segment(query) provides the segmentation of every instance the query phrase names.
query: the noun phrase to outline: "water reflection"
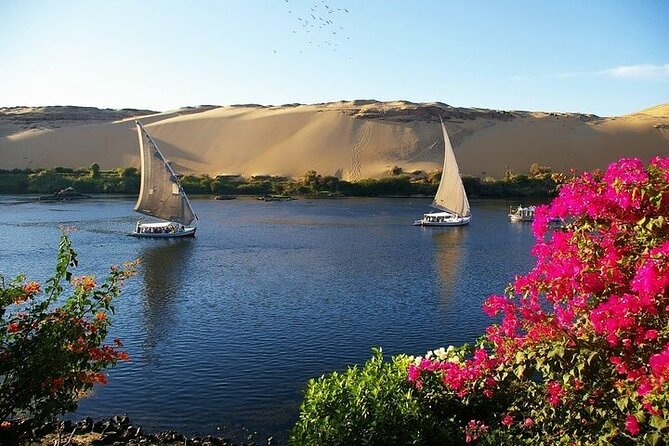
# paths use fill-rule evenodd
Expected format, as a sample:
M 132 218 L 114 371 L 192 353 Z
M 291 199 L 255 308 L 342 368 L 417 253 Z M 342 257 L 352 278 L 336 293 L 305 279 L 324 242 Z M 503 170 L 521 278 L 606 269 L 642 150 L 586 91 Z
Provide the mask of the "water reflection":
M 442 299 L 445 303 L 449 303 L 453 298 L 455 292 L 454 288 L 461 275 L 463 260 L 463 247 L 470 229 L 466 227 L 452 227 L 438 230 L 433 230 L 432 238 L 435 243 L 435 268 L 437 272 L 439 283 L 442 290 Z
M 143 283 L 142 295 L 143 309 L 143 322 L 146 336 L 143 351 L 145 361 L 149 363 L 159 360 L 159 356 L 155 355 L 155 350 L 158 345 L 170 332 L 171 328 L 175 326 L 175 320 L 177 316 L 176 301 L 184 282 L 187 278 L 187 267 L 192 256 L 194 241 L 190 240 L 178 239 L 174 240 L 146 240 L 151 244 L 142 249 L 140 254 Z

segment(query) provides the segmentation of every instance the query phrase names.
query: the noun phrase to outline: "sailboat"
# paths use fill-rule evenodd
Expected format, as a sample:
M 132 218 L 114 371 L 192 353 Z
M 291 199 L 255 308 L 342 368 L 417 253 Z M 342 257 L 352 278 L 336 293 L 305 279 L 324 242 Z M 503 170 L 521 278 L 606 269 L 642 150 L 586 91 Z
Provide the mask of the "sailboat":
M 452 147 L 443 121 L 441 121 L 445 150 L 444 161 L 441 179 L 435 198 L 431 206 L 436 209 L 436 211 L 424 214 L 422 219 L 414 221 L 413 225 L 418 226 L 458 226 L 467 225 L 471 219 L 471 215 L 469 203 L 466 195 Z
M 197 228 L 188 226 L 197 218 L 185 193 L 175 173 L 161 152 L 153 139 L 139 121 L 135 121 L 138 133 L 141 164 L 141 178 L 139 196 L 134 210 L 139 213 L 157 218 L 160 222 L 137 222 L 135 230 L 129 234 L 137 237 L 160 238 L 193 237 Z

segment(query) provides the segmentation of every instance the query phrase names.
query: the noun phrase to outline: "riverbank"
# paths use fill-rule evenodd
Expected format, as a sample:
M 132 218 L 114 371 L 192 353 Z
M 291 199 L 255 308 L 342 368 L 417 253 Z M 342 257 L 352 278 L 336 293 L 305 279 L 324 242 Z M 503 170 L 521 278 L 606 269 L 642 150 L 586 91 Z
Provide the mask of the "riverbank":
M 0 444 L 4 446 L 11 446 L 21 444 L 20 439 L 30 438 L 29 442 L 23 439 L 23 444 L 34 446 L 135 446 L 252 446 L 277 445 L 285 444 L 272 436 L 259 436 L 251 432 L 245 432 L 242 439 L 231 438 L 210 435 L 204 436 L 189 436 L 173 430 L 151 433 L 146 432 L 143 427 L 134 425 L 129 417 L 125 415 L 119 415 L 96 421 L 88 417 L 75 423 L 69 420 L 47 423 L 37 428 L 28 428 L 20 424 L 0 428 Z

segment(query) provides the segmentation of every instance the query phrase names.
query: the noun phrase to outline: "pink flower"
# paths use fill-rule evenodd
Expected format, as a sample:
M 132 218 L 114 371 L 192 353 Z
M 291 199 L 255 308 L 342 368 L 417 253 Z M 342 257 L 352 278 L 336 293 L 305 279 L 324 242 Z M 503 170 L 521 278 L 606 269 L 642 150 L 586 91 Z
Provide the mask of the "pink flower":
M 514 421 L 513 416 L 507 413 L 502 420 L 502 424 L 507 427 L 511 426 L 512 425 Z
M 642 397 L 652 392 L 653 390 L 653 385 L 649 382 L 645 381 L 641 383 L 637 389 L 637 394 Z
M 492 317 L 497 315 L 503 312 L 507 313 L 509 309 L 509 306 L 513 307 L 513 304 L 509 302 L 509 300 L 507 297 L 498 295 L 492 295 L 486 300 L 483 305 L 483 310 L 488 316 Z
M 478 420 L 471 420 L 465 428 L 465 441 L 468 443 L 477 440 L 481 435 L 486 433 L 489 429 L 487 425 L 482 422 Z
M 654 415 L 661 415 L 662 412 L 654 407 L 648 402 L 644 402 L 642 405 L 645 411 L 646 410 L 649 414 Z
M 658 334 L 657 330 L 653 329 L 648 329 L 650 330 L 646 330 L 644 334 L 644 340 L 652 341 L 657 339 L 659 334 Z
M 562 386 L 556 381 L 549 381 L 546 386 L 546 390 L 548 397 L 549 403 L 554 406 L 560 403 L 560 400 L 564 393 Z
M 523 423 L 525 427 L 530 428 L 528 427 L 532 427 L 535 424 L 533 420 L 533 419 L 528 417 L 528 418 L 525 419 Z
M 639 434 L 640 430 L 639 426 L 638 421 L 634 415 L 629 414 L 626 418 L 625 425 L 626 428 L 629 433 L 633 436 L 635 436 Z
M 421 373 L 419 368 L 416 365 L 412 364 L 408 367 L 407 371 L 408 375 L 408 380 L 411 382 L 416 382 L 419 378 Z
M 649 364 L 651 369 L 652 374 L 661 382 L 669 381 L 669 344 L 666 344 L 663 351 L 657 354 L 652 355 L 649 360 Z
M 611 356 L 613 357 L 609 357 L 609 361 L 614 365 L 617 372 L 621 374 L 626 374 L 629 370 L 627 365 L 623 360 L 621 357 L 615 356 Z

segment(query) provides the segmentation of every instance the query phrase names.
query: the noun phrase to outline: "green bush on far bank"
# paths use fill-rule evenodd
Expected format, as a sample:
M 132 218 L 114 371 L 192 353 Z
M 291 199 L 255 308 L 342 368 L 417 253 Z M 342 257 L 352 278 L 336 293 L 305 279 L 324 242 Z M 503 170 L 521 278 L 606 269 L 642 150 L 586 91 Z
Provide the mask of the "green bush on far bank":
M 318 197 L 347 196 L 435 196 L 441 176 L 439 172 L 406 174 L 396 168 L 395 174 L 379 179 L 363 179 L 356 181 L 346 181 L 333 176 L 323 176 L 312 170 L 305 173 L 304 177 L 295 179 L 281 176 L 256 176 L 248 177 L 220 175 L 214 178 L 207 175 L 185 175 L 180 178 L 185 191 L 190 194 L 237 195 L 302 195 Z M 49 169 L 24 169 L 0 170 L 0 194 L 36 193 L 41 194 L 50 194 L 70 186 L 82 193 L 112 193 L 136 195 L 139 191 L 140 177 L 136 168 L 122 168 L 102 171 L 97 163 L 87 168 L 76 169 L 59 167 Z M 545 198 L 554 196 L 564 177 L 557 174 L 552 174 L 548 168 L 532 165 L 529 175 L 514 175 L 509 171 L 504 179 L 483 178 L 464 176 L 463 183 L 469 198 L 491 198 L 528 197 Z
M 50 194 L 71 186 L 81 193 L 108 193 L 137 194 L 139 189 L 139 171 L 135 168 L 121 168 L 113 170 L 101 170 L 95 163 L 91 168 L 74 169 L 59 167 L 51 169 L 22 169 L 0 170 L 0 194 L 20 194 L 25 193 Z

